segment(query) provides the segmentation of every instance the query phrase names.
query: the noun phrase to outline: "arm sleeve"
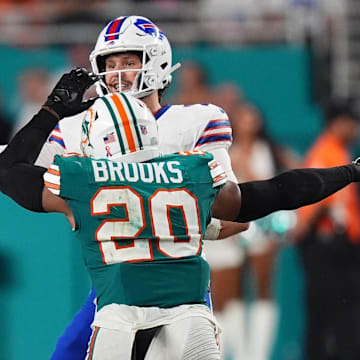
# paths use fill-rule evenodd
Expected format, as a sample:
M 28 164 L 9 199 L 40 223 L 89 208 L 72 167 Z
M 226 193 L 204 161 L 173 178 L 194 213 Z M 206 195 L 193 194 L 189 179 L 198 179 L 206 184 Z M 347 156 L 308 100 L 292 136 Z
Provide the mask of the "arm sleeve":
M 46 212 L 43 208 L 42 201 L 43 187 L 44 189 L 43 175 L 46 171 L 46 168 L 36 166 L 24 163 L 18 163 L 4 170 L 0 169 L 0 189 L 3 193 L 11 198 L 22 207 L 35 212 Z
M 42 109 L 31 119 L 32 120 L 19 131 L 1 154 L 0 157 L 0 162 L 1 168 L 7 167 L 19 162 L 33 164 L 38 156 L 42 148 L 50 133 L 59 120 L 52 114 L 44 109 Z
M 320 201 L 351 183 L 360 180 L 360 166 L 353 164 L 323 169 L 298 169 L 285 172 L 271 179 L 263 181 L 256 181 L 239 184 L 241 192 L 241 207 L 236 221 L 241 222 L 245 222 L 258 219 L 278 210 L 291 210 Z
M 45 212 L 42 205 L 42 193 L 44 184 L 42 175 L 47 170 L 42 167 L 35 166 L 33 165 L 50 133 L 58 121 L 56 117 L 45 109 L 41 109 L 32 119 L 32 120 L 19 131 L 5 149 L 0 155 L 0 190 L 26 209 L 38 212 Z

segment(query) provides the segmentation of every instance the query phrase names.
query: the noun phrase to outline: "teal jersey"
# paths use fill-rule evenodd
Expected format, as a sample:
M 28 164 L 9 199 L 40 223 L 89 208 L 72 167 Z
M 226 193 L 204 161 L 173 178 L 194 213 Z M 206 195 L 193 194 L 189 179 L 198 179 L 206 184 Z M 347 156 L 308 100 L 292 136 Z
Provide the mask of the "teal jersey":
M 203 303 L 209 283 L 210 271 L 208 263 L 202 257 L 202 238 L 211 216 L 210 210 L 216 194 L 226 180 L 226 175 L 210 154 L 199 152 L 189 152 L 163 156 L 144 163 L 133 163 L 113 162 L 105 159 L 97 160 L 79 157 L 56 157 L 55 162 L 45 175 L 45 180 L 48 188 L 66 200 L 73 211 L 76 223 L 76 233 L 81 243 L 84 260 L 92 280 L 98 300 L 98 308 L 113 303 L 140 306 L 172 307 L 180 304 L 195 303 Z

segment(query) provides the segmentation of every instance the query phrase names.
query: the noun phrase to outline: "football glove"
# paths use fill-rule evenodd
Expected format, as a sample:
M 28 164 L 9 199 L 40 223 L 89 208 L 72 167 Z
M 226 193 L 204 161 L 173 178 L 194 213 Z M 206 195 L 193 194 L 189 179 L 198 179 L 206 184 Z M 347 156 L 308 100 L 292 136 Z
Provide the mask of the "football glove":
M 83 101 L 83 97 L 86 90 L 94 83 L 98 80 L 98 77 L 88 72 L 82 68 L 76 68 L 67 73 L 62 76 L 54 88 L 43 106 L 45 109 L 51 112 L 60 119 L 77 114 L 89 108 L 95 100 L 95 98 L 87 101 Z

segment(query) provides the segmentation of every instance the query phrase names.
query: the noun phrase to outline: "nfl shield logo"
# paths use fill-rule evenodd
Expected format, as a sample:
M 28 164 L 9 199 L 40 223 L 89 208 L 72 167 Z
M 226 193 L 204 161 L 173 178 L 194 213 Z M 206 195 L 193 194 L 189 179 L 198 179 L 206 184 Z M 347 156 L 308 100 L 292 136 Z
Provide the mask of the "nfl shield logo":
M 145 135 L 148 133 L 147 127 L 143 125 L 140 125 L 140 129 L 142 134 Z

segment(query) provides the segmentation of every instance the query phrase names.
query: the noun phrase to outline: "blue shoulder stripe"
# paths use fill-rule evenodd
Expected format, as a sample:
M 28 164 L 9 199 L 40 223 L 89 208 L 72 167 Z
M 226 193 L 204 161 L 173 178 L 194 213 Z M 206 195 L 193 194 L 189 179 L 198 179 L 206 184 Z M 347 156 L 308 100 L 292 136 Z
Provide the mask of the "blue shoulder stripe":
M 232 135 L 230 134 L 223 134 L 219 135 L 214 135 L 213 136 L 209 135 L 210 136 L 204 136 L 199 139 L 195 146 L 199 146 L 204 144 L 207 143 L 223 141 L 228 142 L 232 142 Z
M 213 129 L 219 127 L 224 127 L 228 126 L 231 127 L 230 121 L 226 119 L 220 119 L 218 120 L 214 120 L 210 121 L 204 130 L 207 131 L 205 130 Z
M 169 104 L 165 105 L 158 110 L 158 111 L 154 113 L 155 119 L 157 119 L 167 111 L 171 106 L 172 105 Z
M 61 138 L 54 136 L 56 135 L 51 135 L 48 140 L 50 142 L 55 142 L 62 146 L 65 150 L 66 148 L 63 138 L 62 140 Z

